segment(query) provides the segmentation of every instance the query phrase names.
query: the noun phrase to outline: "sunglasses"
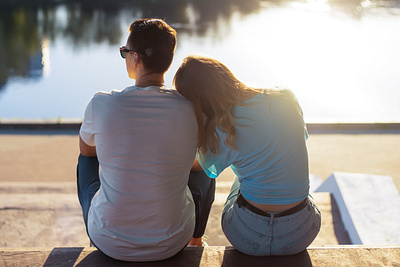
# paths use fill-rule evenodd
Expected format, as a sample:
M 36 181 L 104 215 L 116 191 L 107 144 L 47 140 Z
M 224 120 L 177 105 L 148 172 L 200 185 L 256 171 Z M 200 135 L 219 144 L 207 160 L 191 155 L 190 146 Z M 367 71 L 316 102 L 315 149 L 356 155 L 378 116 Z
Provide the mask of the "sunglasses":
M 131 50 L 126 48 L 126 46 L 121 46 L 119 49 L 121 57 L 124 59 L 125 59 L 128 53 L 131 52 L 137 52 L 133 50 Z

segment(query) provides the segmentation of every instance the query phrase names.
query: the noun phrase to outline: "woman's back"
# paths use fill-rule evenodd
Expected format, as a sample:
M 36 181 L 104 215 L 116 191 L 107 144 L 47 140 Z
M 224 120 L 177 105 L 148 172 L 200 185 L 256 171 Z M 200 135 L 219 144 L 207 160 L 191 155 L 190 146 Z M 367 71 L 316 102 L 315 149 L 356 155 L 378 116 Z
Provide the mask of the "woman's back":
M 309 192 L 308 161 L 307 150 L 305 142 L 307 134 L 305 130 L 301 110 L 294 96 L 290 91 L 270 91 L 259 94 L 244 102 L 245 105 L 236 105 L 233 110 L 233 114 L 237 123 L 234 143 L 236 150 L 224 143 L 226 134 L 217 129 L 220 139 L 219 150 L 217 154 L 208 153 L 198 155 L 200 163 L 209 175 L 215 177 L 230 165 L 238 177 L 241 184 L 240 190 L 245 199 L 262 205 L 283 205 L 297 202 L 305 199 Z

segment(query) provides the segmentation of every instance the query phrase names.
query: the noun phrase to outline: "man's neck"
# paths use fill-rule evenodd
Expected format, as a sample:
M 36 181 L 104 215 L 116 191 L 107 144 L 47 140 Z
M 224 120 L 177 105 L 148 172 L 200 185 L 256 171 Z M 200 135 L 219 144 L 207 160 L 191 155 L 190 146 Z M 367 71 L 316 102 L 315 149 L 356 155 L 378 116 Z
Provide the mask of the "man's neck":
M 164 75 L 161 73 L 147 72 L 145 73 L 138 73 L 137 78 L 135 81 L 135 85 L 139 87 L 158 86 L 163 87 L 161 86 L 165 86 L 164 79 Z

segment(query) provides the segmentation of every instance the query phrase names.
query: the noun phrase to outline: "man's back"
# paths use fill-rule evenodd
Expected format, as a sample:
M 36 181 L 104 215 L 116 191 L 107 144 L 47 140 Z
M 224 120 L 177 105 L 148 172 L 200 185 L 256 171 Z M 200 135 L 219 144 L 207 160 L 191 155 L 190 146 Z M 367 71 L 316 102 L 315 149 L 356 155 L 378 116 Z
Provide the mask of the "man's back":
M 85 143 L 96 146 L 97 155 L 100 165 L 100 176 L 101 186 L 97 196 L 93 199 L 88 218 L 88 229 L 90 237 L 99 249 L 114 258 L 124 260 L 154 260 L 163 259 L 176 254 L 191 237 L 194 229 L 194 207 L 191 194 L 187 187 L 188 176 L 194 160 L 197 144 L 197 124 L 191 104 L 174 90 L 169 90 L 154 86 L 143 88 L 133 86 L 121 91 L 96 94 L 88 105 L 80 135 Z

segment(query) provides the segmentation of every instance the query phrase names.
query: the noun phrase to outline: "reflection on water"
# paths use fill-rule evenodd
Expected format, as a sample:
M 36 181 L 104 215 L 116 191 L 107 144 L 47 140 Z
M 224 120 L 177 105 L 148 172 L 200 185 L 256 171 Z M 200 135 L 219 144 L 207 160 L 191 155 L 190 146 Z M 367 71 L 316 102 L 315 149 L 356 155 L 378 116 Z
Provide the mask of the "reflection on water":
M 32 1 L 10 1 L 0 1 L 0 90 L 7 82 L 8 78 L 13 76 L 28 77 L 35 77 L 39 75 L 38 71 L 43 67 L 43 71 L 48 73 L 50 67 L 43 64 L 48 61 L 48 54 L 49 42 L 53 41 L 58 38 L 62 38 L 77 49 L 93 45 L 95 43 L 106 43 L 112 45 L 118 45 L 124 33 L 121 23 L 120 14 L 129 12 L 132 17 L 158 17 L 163 18 L 174 25 L 178 31 L 200 36 L 204 35 L 208 28 L 216 28 L 217 21 L 229 18 L 234 11 L 238 11 L 243 15 L 256 11 L 259 7 L 259 0 L 231 0 L 207 1 L 163 0 L 149 1 L 145 0 L 139 1 L 124 0 L 116 1 L 112 0 L 94 1 L 83 0 L 79 1 L 66 1 L 69 3 L 57 4 L 61 1 L 46 1 L 42 4 Z
M 305 112 L 306 120 L 317 120 L 400 121 L 400 89 L 400 67 L 391 62 L 400 60 L 397 48 L 400 44 L 400 1 L 336 0 L 217 0 L 70 0 L 66 1 L 54 0 L 2 0 L 0 4 L 0 118 L 38 118 L 81 117 L 85 106 L 91 95 L 99 90 L 121 89 L 132 83 L 126 76 L 124 62 L 119 58 L 117 47 L 125 42 L 127 26 L 134 20 L 147 17 L 163 18 L 178 31 L 178 43 L 175 60 L 165 79 L 170 86 L 173 75 L 183 57 L 193 53 L 201 53 L 215 57 L 227 64 L 239 78 L 251 84 L 267 86 L 278 84 L 287 85 L 296 92 Z

